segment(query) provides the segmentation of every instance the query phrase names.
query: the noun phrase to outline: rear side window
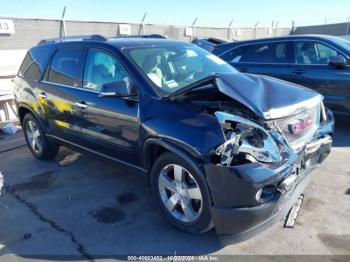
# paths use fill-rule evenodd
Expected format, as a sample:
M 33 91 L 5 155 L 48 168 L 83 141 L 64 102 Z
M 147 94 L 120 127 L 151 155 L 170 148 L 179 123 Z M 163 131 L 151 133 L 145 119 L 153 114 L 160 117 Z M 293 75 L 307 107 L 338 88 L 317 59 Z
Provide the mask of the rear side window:
M 24 78 L 28 80 L 33 80 L 37 81 L 40 80 L 42 72 L 42 71 L 40 68 L 39 62 L 34 59 L 32 53 L 30 52 L 28 52 L 23 61 L 18 74 L 19 76 Z
M 32 64 L 33 60 L 31 56 L 30 52 L 27 52 L 27 53 L 23 61 L 19 70 L 19 71 L 18 75 L 22 77 L 24 77 L 25 72 L 31 64 Z
M 230 63 L 248 62 L 253 63 L 289 63 L 288 58 L 287 47 L 288 43 L 279 43 L 259 44 L 240 47 L 229 52 L 225 54 L 222 58 L 226 61 Z
M 84 48 L 62 48 L 57 51 L 54 56 L 52 60 L 48 75 L 48 81 L 50 82 L 78 87 L 81 85 L 82 73 L 83 62 Z

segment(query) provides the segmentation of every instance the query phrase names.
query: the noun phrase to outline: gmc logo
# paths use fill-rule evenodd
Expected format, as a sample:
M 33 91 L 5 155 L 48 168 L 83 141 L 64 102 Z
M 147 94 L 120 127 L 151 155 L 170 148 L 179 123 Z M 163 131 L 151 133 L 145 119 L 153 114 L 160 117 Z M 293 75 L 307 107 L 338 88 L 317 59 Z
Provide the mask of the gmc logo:
M 290 132 L 295 135 L 300 134 L 301 132 L 312 124 L 312 120 L 310 116 L 304 118 L 298 119 L 294 121 L 290 124 L 288 125 L 289 129 Z

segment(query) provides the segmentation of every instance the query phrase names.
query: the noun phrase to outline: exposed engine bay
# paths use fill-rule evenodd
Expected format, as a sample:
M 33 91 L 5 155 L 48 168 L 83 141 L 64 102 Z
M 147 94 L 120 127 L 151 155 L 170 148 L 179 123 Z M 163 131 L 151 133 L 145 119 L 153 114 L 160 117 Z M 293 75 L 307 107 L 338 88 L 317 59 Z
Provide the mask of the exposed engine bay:
M 216 161 L 222 165 L 227 166 L 238 165 L 246 163 L 258 162 L 268 164 L 278 163 L 282 160 L 282 156 L 287 152 L 290 154 L 295 154 L 302 150 L 305 146 L 310 141 L 317 130 L 321 122 L 326 119 L 326 113 L 320 97 L 317 104 L 313 101 L 309 107 L 303 107 L 296 111 L 292 111 L 284 117 L 275 119 L 267 119 L 258 115 L 246 106 L 227 95 L 214 85 L 210 84 L 193 91 L 179 100 L 201 107 L 208 113 L 215 115 L 219 122 L 225 138 L 225 142 L 216 148 L 215 153 L 217 157 Z

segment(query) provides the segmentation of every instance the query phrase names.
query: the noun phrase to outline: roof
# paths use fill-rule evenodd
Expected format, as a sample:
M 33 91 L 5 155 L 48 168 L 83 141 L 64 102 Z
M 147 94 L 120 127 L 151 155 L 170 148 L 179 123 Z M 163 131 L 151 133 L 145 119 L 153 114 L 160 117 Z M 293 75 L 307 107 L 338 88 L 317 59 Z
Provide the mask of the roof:
M 110 44 L 119 49 L 131 47 L 152 46 L 166 46 L 183 44 L 184 45 L 189 43 L 177 40 L 169 40 L 159 35 L 150 35 L 130 36 L 110 38 L 106 38 L 102 36 L 98 35 L 79 35 L 77 36 L 72 36 L 56 38 L 48 39 L 43 40 L 39 42 L 37 46 L 48 45 L 65 45 L 65 46 L 81 44 L 82 43 L 86 44 L 93 43 L 101 43 Z

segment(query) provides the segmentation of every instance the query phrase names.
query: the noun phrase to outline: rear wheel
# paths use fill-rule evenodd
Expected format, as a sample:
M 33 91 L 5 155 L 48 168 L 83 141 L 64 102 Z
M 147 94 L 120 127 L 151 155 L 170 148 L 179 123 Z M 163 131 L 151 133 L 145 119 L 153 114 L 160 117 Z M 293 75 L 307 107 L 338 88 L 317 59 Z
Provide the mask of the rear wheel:
M 209 208 L 209 199 L 207 189 L 202 174 L 200 174 L 188 163 L 173 153 L 164 153 L 156 161 L 152 170 L 152 188 L 155 195 L 167 220 L 175 227 L 183 231 L 195 233 L 201 233 L 209 230 L 212 226 Z
M 26 114 L 23 120 L 23 128 L 26 141 L 29 148 L 32 153 L 37 159 L 44 160 L 52 158 L 56 155 L 59 149 L 57 145 L 49 141 L 45 135 L 37 119 L 31 114 Z

